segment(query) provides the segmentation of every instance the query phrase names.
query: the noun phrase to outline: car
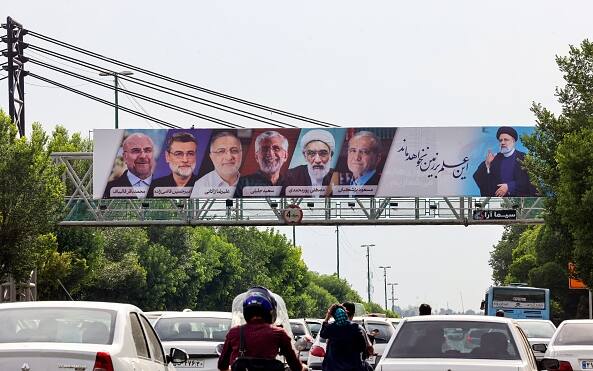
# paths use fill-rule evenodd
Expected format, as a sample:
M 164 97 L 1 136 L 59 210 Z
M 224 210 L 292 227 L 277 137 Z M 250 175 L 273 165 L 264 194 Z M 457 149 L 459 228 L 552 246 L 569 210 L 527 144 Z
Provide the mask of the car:
M 298 351 L 299 359 L 306 365 L 308 360 L 310 350 L 314 340 L 307 323 L 304 319 L 290 319 L 290 323 L 291 329 L 295 342 L 300 342 L 298 343 L 303 345 L 298 348 L 302 348 Z
M 490 316 L 449 315 L 428 315 L 404 318 L 395 331 L 378 366 L 381 371 L 397 371 L 401 370 L 412 371 L 450 370 L 461 371 L 479 370 L 514 371 L 537 371 L 538 367 L 529 343 L 523 332 L 513 319 Z M 466 333 L 481 333 L 477 346 L 458 336 L 459 332 Z
M 310 349 L 308 358 L 307 363 L 308 368 L 314 370 L 322 370 L 322 363 L 325 356 L 326 343 L 326 339 L 321 337 L 318 333 Z
M 559 360 L 560 370 L 588 370 L 593 369 L 593 320 L 566 320 L 561 323 L 552 337 L 547 347 L 543 344 L 533 344 L 534 350 L 545 350 L 545 358 L 555 359 Z
M 177 348 L 172 348 L 167 356 L 164 351 L 158 336 L 141 310 L 133 305 L 116 303 L 71 301 L 37 301 L 37 302 L 0 303 L 0 370 L 59 370 L 64 369 L 91 370 L 130 371 L 138 370 L 167 371 L 175 370 L 173 363 L 181 363 L 186 361 L 188 357 L 187 353 Z
M 144 312 L 145 317 L 148 319 L 152 326 L 153 325 L 154 325 L 156 321 L 162 314 L 167 313 L 174 313 L 174 311 L 147 311 L 149 312 Z
M 532 346 L 535 344 L 543 344 L 548 345 L 552 336 L 556 330 L 556 326 L 550 320 L 530 319 L 516 319 L 516 321 L 526 334 L 529 342 Z M 534 353 L 539 363 L 544 357 L 544 352 L 534 350 Z
M 311 333 L 311 336 L 315 339 L 317 335 L 321 328 L 322 323 L 324 319 L 314 319 L 306 318 L 305 321 L 307 324 Z
M 386 318 L 386 320 L 392 324 L 395 329 L 401 321 L 403 319 L 401 318 Z
M 166 349 L 178 347 L 186 350 L 190 354 L 187 362 L 181 364 L 176 367 L 185 371 L 199 370 L 203 371 L 218 370 L 217 366 L 218 358 L 227 334 L 231 327 L 232 313 L 228 312 L 204 311 L 164 313 L 156 322 L 154 326 Z

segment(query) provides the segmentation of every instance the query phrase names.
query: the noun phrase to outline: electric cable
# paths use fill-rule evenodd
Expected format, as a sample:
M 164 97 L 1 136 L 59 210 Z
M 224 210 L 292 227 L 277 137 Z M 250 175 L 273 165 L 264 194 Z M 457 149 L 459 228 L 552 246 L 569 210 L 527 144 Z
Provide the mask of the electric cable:
M 176 79 L 142 68 L 111 58 L 102 55 L 73 45 L 50 37 L 33 31 L 28 30 L 29 35 L 48 42 L 56 44 L 60 46 L 113 64 L 173 83 L 177 84 L 225 99 L 278 114 L 284 116 L 289 117 L 324 127 L 338 127 L 337 125 L 296 114 L 246 100 L 205 88 Z
M 125 80 L 147 88 L 151 89 L 199 104 L 256 121 L 269 125 L 277 127 L 288 126 L 288 127 L 297 128 L 297 126 L 284 122 L 266 117 L 250 112 L 216 102 L 174 89 L 158 84 L 134 77 L 122 75 L 118 75 L 118 79 Z M 68 61 L 74 63 L 85 66 L 101 73 L 112 75 L 117 73 L 106 68 L 87 62 L 53 51 L 34 45 L 29 44 L 30 48 L 43 52 Z M 234 112 L 229 110 L 237 111 Z
M 112 107 L 117 106 L 113 103 L 108 101 L 65 85 L 42 76 L 36 74 L 32 72 L 29 72 L 29 76 L 40 80 L 57 86 L 64 89 L 94 100 Z M 123 111 L 140 117 L 148 119 L 154 122 L 170 128 L 182 128 L 181 126 L 175 125 L 145 114 L 135 111 L 124 106 L 118 105 L 117 108 Z

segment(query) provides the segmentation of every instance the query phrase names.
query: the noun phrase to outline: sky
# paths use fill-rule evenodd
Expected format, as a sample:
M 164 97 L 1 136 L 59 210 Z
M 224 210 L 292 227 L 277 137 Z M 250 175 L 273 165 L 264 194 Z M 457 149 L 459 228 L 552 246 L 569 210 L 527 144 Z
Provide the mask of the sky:
M 501 1 L 346 1 L 179 1 L 173 2 L 104 0 L 99 3 L 75 1 L 19 1 L 3 7 L 2 21 L 11 16 L 30 30 L 203 87 L 342 126 L 467 126 L 534 125 L 531 103 L 537 102 L 557 113 L 560 109 L 553 92 L 564 83 L 554 60 L 591 35 L 592 1 L 563 2 L 543 0 Z M 396 284 L 397 305 L 405 307 L 426 302 L 436 308 L 477 309 L 486 288 L 491 284 L 491 269 L 488 264 L 489 253 L 501 236 L 502 226 L 373 226 L 340 228 L 340 273 L 366 298 L 366 252 L 361 244 L 375 244 L 370 253 L 374 302 L 384 303 L 382 265 L 390 265 L 387 281 Z M 113 109 L 31 78 L 26 79 L 26 111 L 27 133 L 32 122 L 40 122 L 49 132 L 58 124 L 87 136 L 95 128 L 113 128 Z M 302 247 L 304 260 L 312 270 L 328 274 L 336 272 L 336 227 L 296 227 L 296 243 Z M 156 125 L 120 112 L 120 128 L 148 128 Z M 218 127 L 193 118 L 171 115 L 171 121 L 186 127 Z M 0 107 L 7 111 L 7 79 L 0 80 Z M 29 65 L 28 70 L 50 76 L 38 66 Z M 97 90 L 97 94 L 111 101 L 113 93 Z M 149 113 L 157 115 L 161 111 L 143 104 Z M 83 89 L 87 84 L 75 80 L 72 85 Z M 135 104 L 120 95 L 121 105 Z M 26 41 L 41 45 L 35 38 L 25 37 Z M 292 228 L 280 228 L 291 238 Z M 30 55 L 49 62 L 37 54 Z

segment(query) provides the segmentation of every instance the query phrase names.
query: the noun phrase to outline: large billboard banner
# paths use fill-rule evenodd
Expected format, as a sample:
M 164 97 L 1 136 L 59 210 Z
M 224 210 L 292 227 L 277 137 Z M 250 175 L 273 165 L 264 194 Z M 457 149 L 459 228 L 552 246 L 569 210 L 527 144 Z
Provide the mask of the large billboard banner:
M 237 198 L 260 197 L 423 197 L 472 196 L 523 197 L 538 196 L 522 164 L 526 151 L 520 136 L 533 133 L 534 128 L 524 126 L 502 127 L 401 127 L 278 129 L 100 129 L 94 130 L 93 176 L 93 198 Z

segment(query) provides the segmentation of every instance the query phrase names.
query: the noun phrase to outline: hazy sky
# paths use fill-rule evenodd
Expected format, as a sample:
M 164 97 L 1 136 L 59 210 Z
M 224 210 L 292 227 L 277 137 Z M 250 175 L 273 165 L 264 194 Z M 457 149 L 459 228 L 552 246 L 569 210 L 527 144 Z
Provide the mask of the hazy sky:
M 19 1 L 3 7 L 3 23 L 8 15 L 32 30 L 117 59 L 231 95 L 344 126 L 440 126 L 534 124 L 529 105 L 534 101 L 557 111 L 554 89 L 563 83 L 554 58 L 591 35 L 592 1 L 395 1 L 190 1 L 122 1 L 104 0 L 100 2 L 76 1 Z M 489 251 L 501 236 L 502 226 L 415 226 L 341 227 L 341 273 L 366 298 L 366 256 L 361 244 L 374 243 L 371 258 L 375 302 L 383 303 L 383 274 L 378 265 L 391 265 L 387 280 L 399 283 L 396 294 L 400 307 L 428 301 L 433 307 L 468 308 L 477 309 L 485 289 L 490 285 Z M 38 121 L 49 131 L 58 123 L 86 135 L 94 128 L 113 128 L 113 110 L 28 77 L 26 88 L 27 122 Z M 335 272 L 335 227 L 297 227 L 297 243 L 303 247 L 304 260 L 312 270 L 327 273 Z M 150 127 L 146 121 L 120 113 L 120 128 Z M 215 126 L 172 114 L 171 120 L 183 125 Z M 0 106 L 7 108 L 6 79 L 0 82 Z M 49 76 L 41 67 L 30 65 L 29 70 Z M 160 111 L 143 103 L 147 112 L 157 115 Z M 120 95 L 120 103 L 131 107 L 132 103 Z M 113 93 L 96 91 L 110 101 Z M 35 38 L 26 37 L 30 43 L 41 45 Z M 85 82 L 71 82 L 83 90 Z M 293 237 L 291 228 L 281 229 Z

